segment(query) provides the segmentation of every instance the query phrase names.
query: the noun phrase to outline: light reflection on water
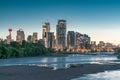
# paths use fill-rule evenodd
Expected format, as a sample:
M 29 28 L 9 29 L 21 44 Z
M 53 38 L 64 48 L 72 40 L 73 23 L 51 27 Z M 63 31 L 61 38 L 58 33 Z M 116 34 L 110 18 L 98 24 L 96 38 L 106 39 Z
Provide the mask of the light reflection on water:
M 109 63 L 116 63 L 120 64 L 120 59 L 117 58 L 117 55 L 114 55 L 110 53 L 110 54 L 108 53 L 107 55 L 103 55 L 104 53 L 103 54 L 99 53 L 95 53 L 100 55 L 93 55 L 93 52 L 91 55 L 87 55 L 73 54 L 66 57 L 33 57 L 21 58 L 5 59 L 0 59 L 0 66 L 6 66 L 21 65 L 37 66 L 42 67 L 52 67 L 54 71 L 55 70 L 58 68 L 68 68 L 69 66 L 69 64 L 84 64 L 88 63 L 93 64 L 101 64 L 105 62 L 106 64 L 106 62 Z M 106 71 L 101 73 L 93 74 L 86 75 L 86 76 L 75 79 L 71 79 L 74 80 L 120 80 L 120 70 L 116 71 Z
M 71 80 L 120 80 L 120 70 L 115 70 L 113 71 L 107 71 L 95 74 L 89 74 L 83 77 L 78 78 L 74 79 Z
M 106 62 L 115 63 L 119 63 L 120 61 L 117 57 L 117 56 L 110 53 L 107 53 L 110 55 L 102 55 L 100 54 L 102 53 L 97 53 L 95 54 L 99 54 L 101 55 L 87 55 L 73 54 L 66 57 L 33 57 L 21 58 L 5 59 L 0 59 L 0 66 L 5 66 L 20 65 L 45 65 L 59 67 L 64 67 L 64 65 L 69 64 L 79 64 L 92 63 L 99 62 L 101 63 Z

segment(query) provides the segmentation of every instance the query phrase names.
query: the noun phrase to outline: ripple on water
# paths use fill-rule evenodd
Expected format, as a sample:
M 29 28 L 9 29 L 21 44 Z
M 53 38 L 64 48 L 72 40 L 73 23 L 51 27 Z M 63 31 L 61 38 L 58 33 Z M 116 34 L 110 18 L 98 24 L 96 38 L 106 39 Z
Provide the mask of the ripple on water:
M 79 78 L 73 79 L 71 80 L 120 80 L 120 70 L 116 70 L 112 71 L 107 71 L 95 74 L 89 74 L 85 76 Z

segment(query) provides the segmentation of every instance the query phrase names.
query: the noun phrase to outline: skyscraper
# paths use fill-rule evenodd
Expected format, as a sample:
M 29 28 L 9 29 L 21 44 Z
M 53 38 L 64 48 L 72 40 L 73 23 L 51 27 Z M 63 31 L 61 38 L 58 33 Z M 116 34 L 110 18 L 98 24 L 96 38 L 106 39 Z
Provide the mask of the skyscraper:
M 90 45 L 91 39 L 87 34 L 83 34 L 83 38 L 84 46 L 86 49 L 90 49 Z
M 51 23 L 47 22 L 43 24 L 43 32 L 42 37 L 43 39 L 46 38 L 46 33 L 49 32 L 50 32 L 50 24 Z
M 9 31 L 9 35 L 5 37 L 8 38 L 6 40 L 6 44 L 10 44 L 12 41 L 12 35 L 11 37 L 12 33 L 12 29 L 10 28 L 7 30 Z
M 81 33 L 77 32 L 75 32 L 75 48 L 78 49 L 78 48 L 81 49 L 83 48 L 83 35 Z
M 12 41 L 11 35 L 7 35 L 9 36 L 6 36 L 6 44 L 10 44 Z
M 91 51 L 96 51 L 97 49 L 96 41 L 91 41 Z
M 82 48 L 83 50 L 86 49 L 90 49 L 90 37 L 86 34 L 82 34 L 78 32 L 76 32 L 75 35 L 75 47 L 77 51 L 81 51 Z
M 48 32 L 47 35 L 47 47 L 50 48 L 54 48 L 55 46 L 55 39 L 54 32 Z
M 66 20 L 58 20 L 58 23 L 56 27 L 56 41 L 57 45 L 56 43 L 57 50 L 58 49 L 62 50 L 66 48 Z
M 43 24 L 43 29 L 42 38 L 44 41 L 44 45 L 47 49 L 48 47 L 48 37 L 47 36 L 50 31 L 50 24 L 51 23 L 47 22 Z
M 33 38 L 32 35 L 28 35 L 27 40 L 29 42 L 33 42 Z
M 38 34 L 39 33 L 35 32 L 33 34 L 33 43 L 37 43 L 38 39 Z
M 73 51 L 75 44 L 75 35 L 74 31 L 68 31 L 67 36 L 67 47 L 70 51 L 72 49 Z
M 22 41 L 25 40 L 25 35 L 23 29 L 20 28 L 17 32 L 16 41 L 20 44 L 22 44 Z

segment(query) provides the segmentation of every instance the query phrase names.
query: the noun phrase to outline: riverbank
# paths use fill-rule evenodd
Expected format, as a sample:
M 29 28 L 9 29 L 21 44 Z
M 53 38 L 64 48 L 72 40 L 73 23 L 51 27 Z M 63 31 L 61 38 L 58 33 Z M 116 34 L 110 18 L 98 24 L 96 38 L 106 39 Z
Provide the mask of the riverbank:
M 50 68 L 45 68 L 34 66 L 1 66 L 0 69 L 0 80 L 71 80 L 71 79 L 79 77 L 85 75 L 83 74 L 88 74 L 102 72 L 106 70 L 115 70 L 120 69 L 120 64 L 80 64 L 78 65 L 71 65 L 71 67 L 67 69 L 63 69 L 53 70 Z

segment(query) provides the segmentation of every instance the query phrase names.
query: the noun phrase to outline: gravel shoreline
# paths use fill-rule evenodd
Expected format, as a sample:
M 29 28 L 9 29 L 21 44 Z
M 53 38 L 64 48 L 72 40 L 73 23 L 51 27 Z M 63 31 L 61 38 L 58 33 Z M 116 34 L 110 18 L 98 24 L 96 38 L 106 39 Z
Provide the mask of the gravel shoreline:
M 76 65 L 71 65 L 71 67 L 66 69 L 63 69 L 53 70 L 50 68 L 45 68 L 34 66 L 0 66 L 0 80 L 69 80 L 83 76 L 84 74 L 88 74 L 102 72 L 108 70 L 115 70 L 120 69 L 120 64 L 80 64 Z

